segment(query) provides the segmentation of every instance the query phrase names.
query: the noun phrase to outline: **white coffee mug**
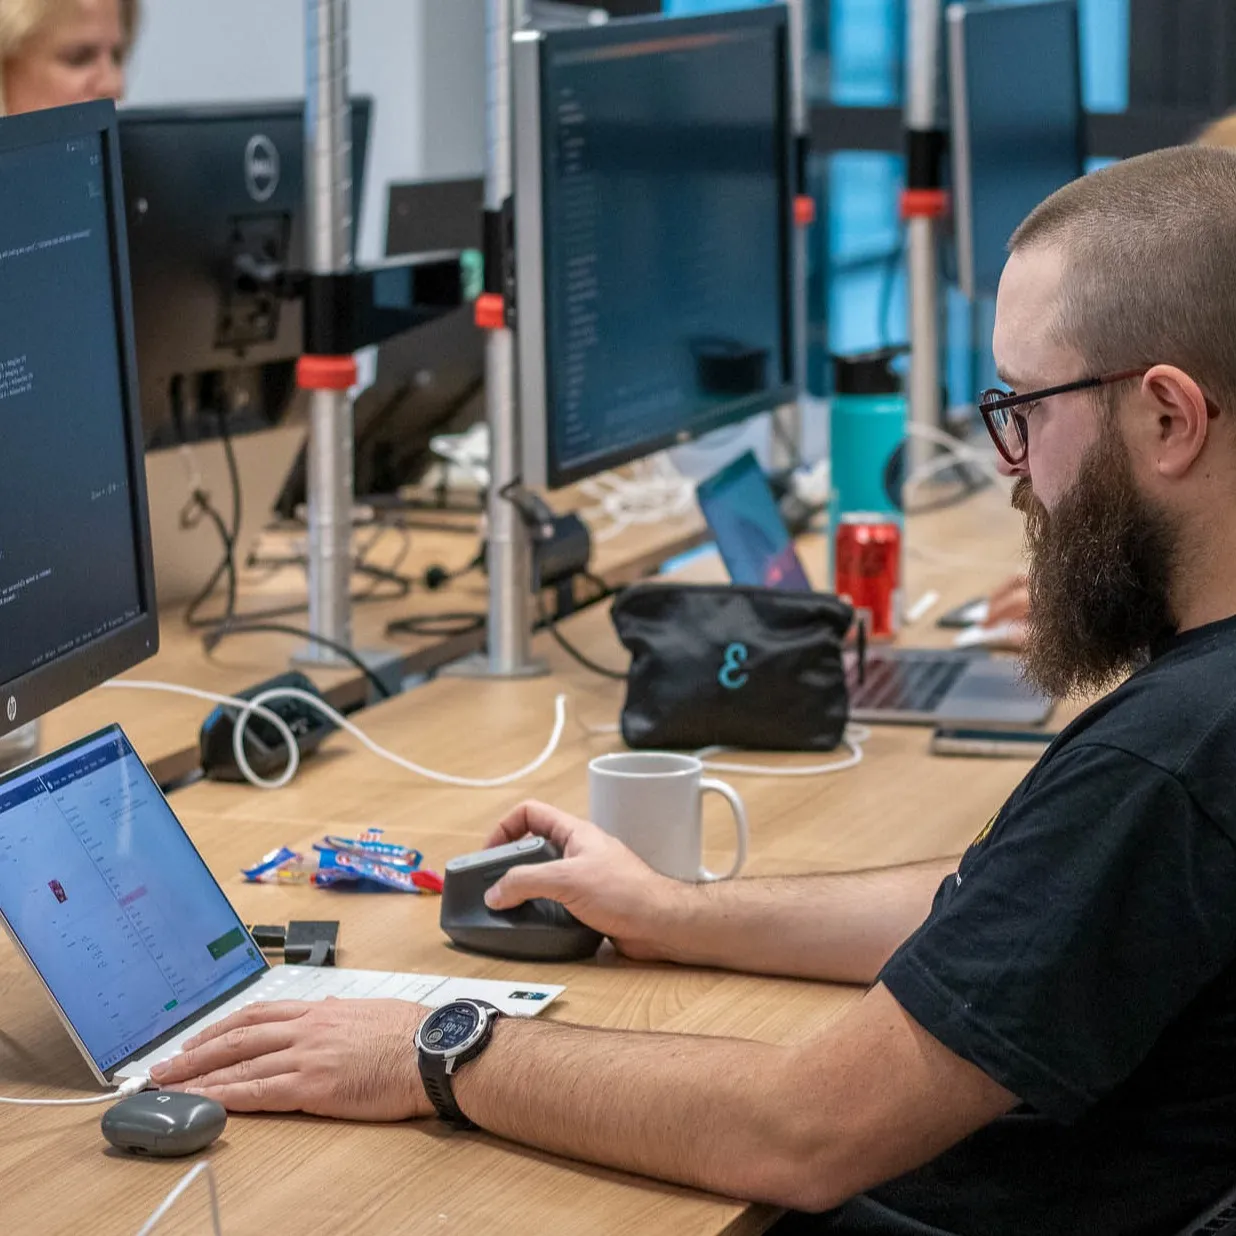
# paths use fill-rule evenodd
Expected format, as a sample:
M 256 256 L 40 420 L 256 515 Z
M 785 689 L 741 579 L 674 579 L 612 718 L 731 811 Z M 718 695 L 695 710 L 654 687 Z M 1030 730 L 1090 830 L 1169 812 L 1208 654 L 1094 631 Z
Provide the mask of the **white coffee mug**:
M 620 840 L 652 868 L 674 879 L 690 882 L 730 879 L 739 873 L 747 858 L 748 828 L 744 806 L 737 792 L 725 782 L 704 777 L 702 761 L 692 756 L 664 753 L 621 753 L 594 758 L 589 766 L 590 818 L 605 831 Z M 724 876 L 707 870 L 702 863 L 702 794 L 710 790 L 725 796 L 734 814 L 737 838 L 736 856 L 730 870 Z

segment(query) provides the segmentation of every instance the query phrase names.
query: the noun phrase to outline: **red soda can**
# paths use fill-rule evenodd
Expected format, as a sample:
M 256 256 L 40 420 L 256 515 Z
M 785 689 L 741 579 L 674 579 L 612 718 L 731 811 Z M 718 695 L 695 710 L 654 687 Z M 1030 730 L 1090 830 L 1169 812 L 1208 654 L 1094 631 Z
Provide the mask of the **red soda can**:
M 900 626 L 901 584 L 901 533 L 898 524 L 879 514 L 851 513 L 842 516 L 835 543 L 835 592 L 848 600 L 859 613 L 866 616 L 869 637 L 878 639 L 893 638 Z

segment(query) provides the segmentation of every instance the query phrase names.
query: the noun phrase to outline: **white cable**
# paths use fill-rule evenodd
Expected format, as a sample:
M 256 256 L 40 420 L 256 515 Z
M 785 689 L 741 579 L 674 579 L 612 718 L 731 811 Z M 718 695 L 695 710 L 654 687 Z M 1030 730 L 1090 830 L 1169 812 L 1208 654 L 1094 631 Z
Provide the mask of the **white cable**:
M 212 1225 L 214 1236 L 222 1236 L 221 1217 L 216 1183 L 211 1160 L 203 1160 L 190 1169 L 156 1209 L 138 1232 L 137 1236 L 148 1236 L 194 1181 L 200 1176 L 205 1175 L 208 1185 Z
M 732 774 L 786 778 L 795 778 L 819 776 L 848 770 L 857 766 L 863 761 L 863 746 L 871 737 L 871 729 L 857 724 L 850 724 L 846 727 L 841 744 L 849 748 L 851 755 L 843 759 L 825 764 L 791 768 L 775 768 L 767 766 L 734 763 L 714 760 L 710 757 L 732 749 L 721 747 L 706 747 L 695 753 L 707 771 L 724 772 Z
M 495 778 L 470 779 L 437 772 L 410 761 L 382 747 L 355 725 L 319 697 L 295 688 L 272 688 L 249 700 L 215 693 L 177 684 L 148 680 L 114 679 L 103 684 L 110 688 L 162 691 L 189 696 L 237 708 L 240 712 L 233 730 L 233 751 L 238 767 L 247 780 L 257 788 L 278 789 L 289 783 L 299 767 L 299 752 L 294 735 L 283 719 L 263 705 L 276 698 L 295 699 L 312 707 L 355 738 L 372 753 L 406 770 L 430 780 L 462 788 L 499 788 L 532 775 L 547 763 L 559 746 L 566 722 L 566 695 L 560 694 L 555 697 L 555 722 L 547 745 L 532 762 L 514 772 Z M 243 744 L 244 731 L 254 714 L 274 723 L 289 751 L 288 764 L 278 776 L 269 779 L 259 776 L 248 761 Z
M 295 736 L 285 721 L 271 710 L 263 707 L 251 707 L 251 701 L 184 685 L 151 680 L 125 679 L 111 679 L 102 684 L 106 688 L 164 692 L 183 695 L 244 710 L 249 715 L 255 714 L 274 725 L 288 752 L 288 762 L 279 784 L 286 784 L 295 774 L 300 764 L 300 753 Z M 249 767 L 247 759 L 240 766 L 242 773 Z M 265 788 L 265 783 L 255 779 L 252 783 Z
M 558 694 L 555 698 L 555 721 L 549 740 L 541 752 L 533 761 L 514 772 L 497 777 L 473 779 L 437 772 L 406 759 L 382 747 L 359 728 L 318 697 L 300 689 L 287 687 L 262 692 L 249 701 L 242 701 L 243 708 L 233 731 L 233 751 L 242 772 L 251 783 L 262 788 L 278 789 L 290 779 L 286 768 L 280 776 L 269 780 L 259 777 L 249 765 L 243 749 L 243 732 L 254 712 L 261 712 L 260 705 L 277 698 L 291 698 L 311 706 L 354 737 L 372 753 L 414 774 L 439 783 L 462 788 L 498 788 L 511 784 L 535 773 L 554 755 L 560 743 L 566 720 L 566 695 Z
M 906 427 L 907 435 L 931 442 L 942 449 L 955 460 L 969 464 L 981 471 L 995 484 L 1002 488 L 1007 486 L 1009 479 L 1001 474 L 993 461 L 992 451 L 974 447 L 931 425 L 909 423 Z M 923 467 L 912 471 L 906 478 L 905 484 L 913 484 L 943 469 L 937 466 L 933 469 L 932 465 L 940 461 L 928 461 Z
M 594 531 L 594 540 L 600 543 L 610 539 L 632 525 L 656 523 L 683 515 L 693 505 L 696 483 L 678 472 L 669 456 L 663 452 L 632 466 L 630 477 L 614 472 L 599 475 L 581 484 L 581 491 L 598 505 L 581 513 L 594 525 L 603 517 L 609 521 Z
M 137 1093 L 145 1089 L 149 1082 L 149 1078 L 144 1075 L 127 1080 L 115 1090 L 98 1095 L 83 1098 L 67 1099 L 29 1099 L 0 1097 L 0 1104 L 24 1106 L 80 1106 L 114 1102 L 120 1099 Z

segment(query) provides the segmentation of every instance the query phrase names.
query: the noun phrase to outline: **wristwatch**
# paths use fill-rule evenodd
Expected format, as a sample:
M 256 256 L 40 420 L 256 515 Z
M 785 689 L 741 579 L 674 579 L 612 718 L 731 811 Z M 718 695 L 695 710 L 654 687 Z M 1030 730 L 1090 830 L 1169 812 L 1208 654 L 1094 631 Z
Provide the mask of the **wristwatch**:
M 498 1009 L 484 1001 L 465 999 L 449 1003 L 432 1012 L 421 1024 L 415 1036 L 420 1074 L 425 1090 L 439 1117 L 452 1126 L 463 1130 L 478 1127 L 463 1114 L 454 1097 L 452 1078 L 459 1067 L 480 1055 L 491 1039 L 494 1025 L 502 1015 Z

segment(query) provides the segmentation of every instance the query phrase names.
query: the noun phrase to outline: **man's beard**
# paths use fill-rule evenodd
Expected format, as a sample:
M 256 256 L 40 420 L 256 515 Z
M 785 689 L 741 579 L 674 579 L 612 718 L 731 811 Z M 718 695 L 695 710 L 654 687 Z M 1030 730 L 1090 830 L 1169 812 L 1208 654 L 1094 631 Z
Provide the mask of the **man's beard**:
M 1172 519 L 1137 492 L 1126 447 L 1113 427 L 1083 456 L 1075 483 L 1050 513 L 1034 495 L 1028 478 L 1020 478 L 1013 489 L 1012 505 L 1025 516 L 1030 606 L 1023 657 L 1027 679 L 1055 699 L 1090 695 L 1106 689 L 1149 660 L 1153 646 L 1176 629 L 1169 593 L 1178 538 Z

